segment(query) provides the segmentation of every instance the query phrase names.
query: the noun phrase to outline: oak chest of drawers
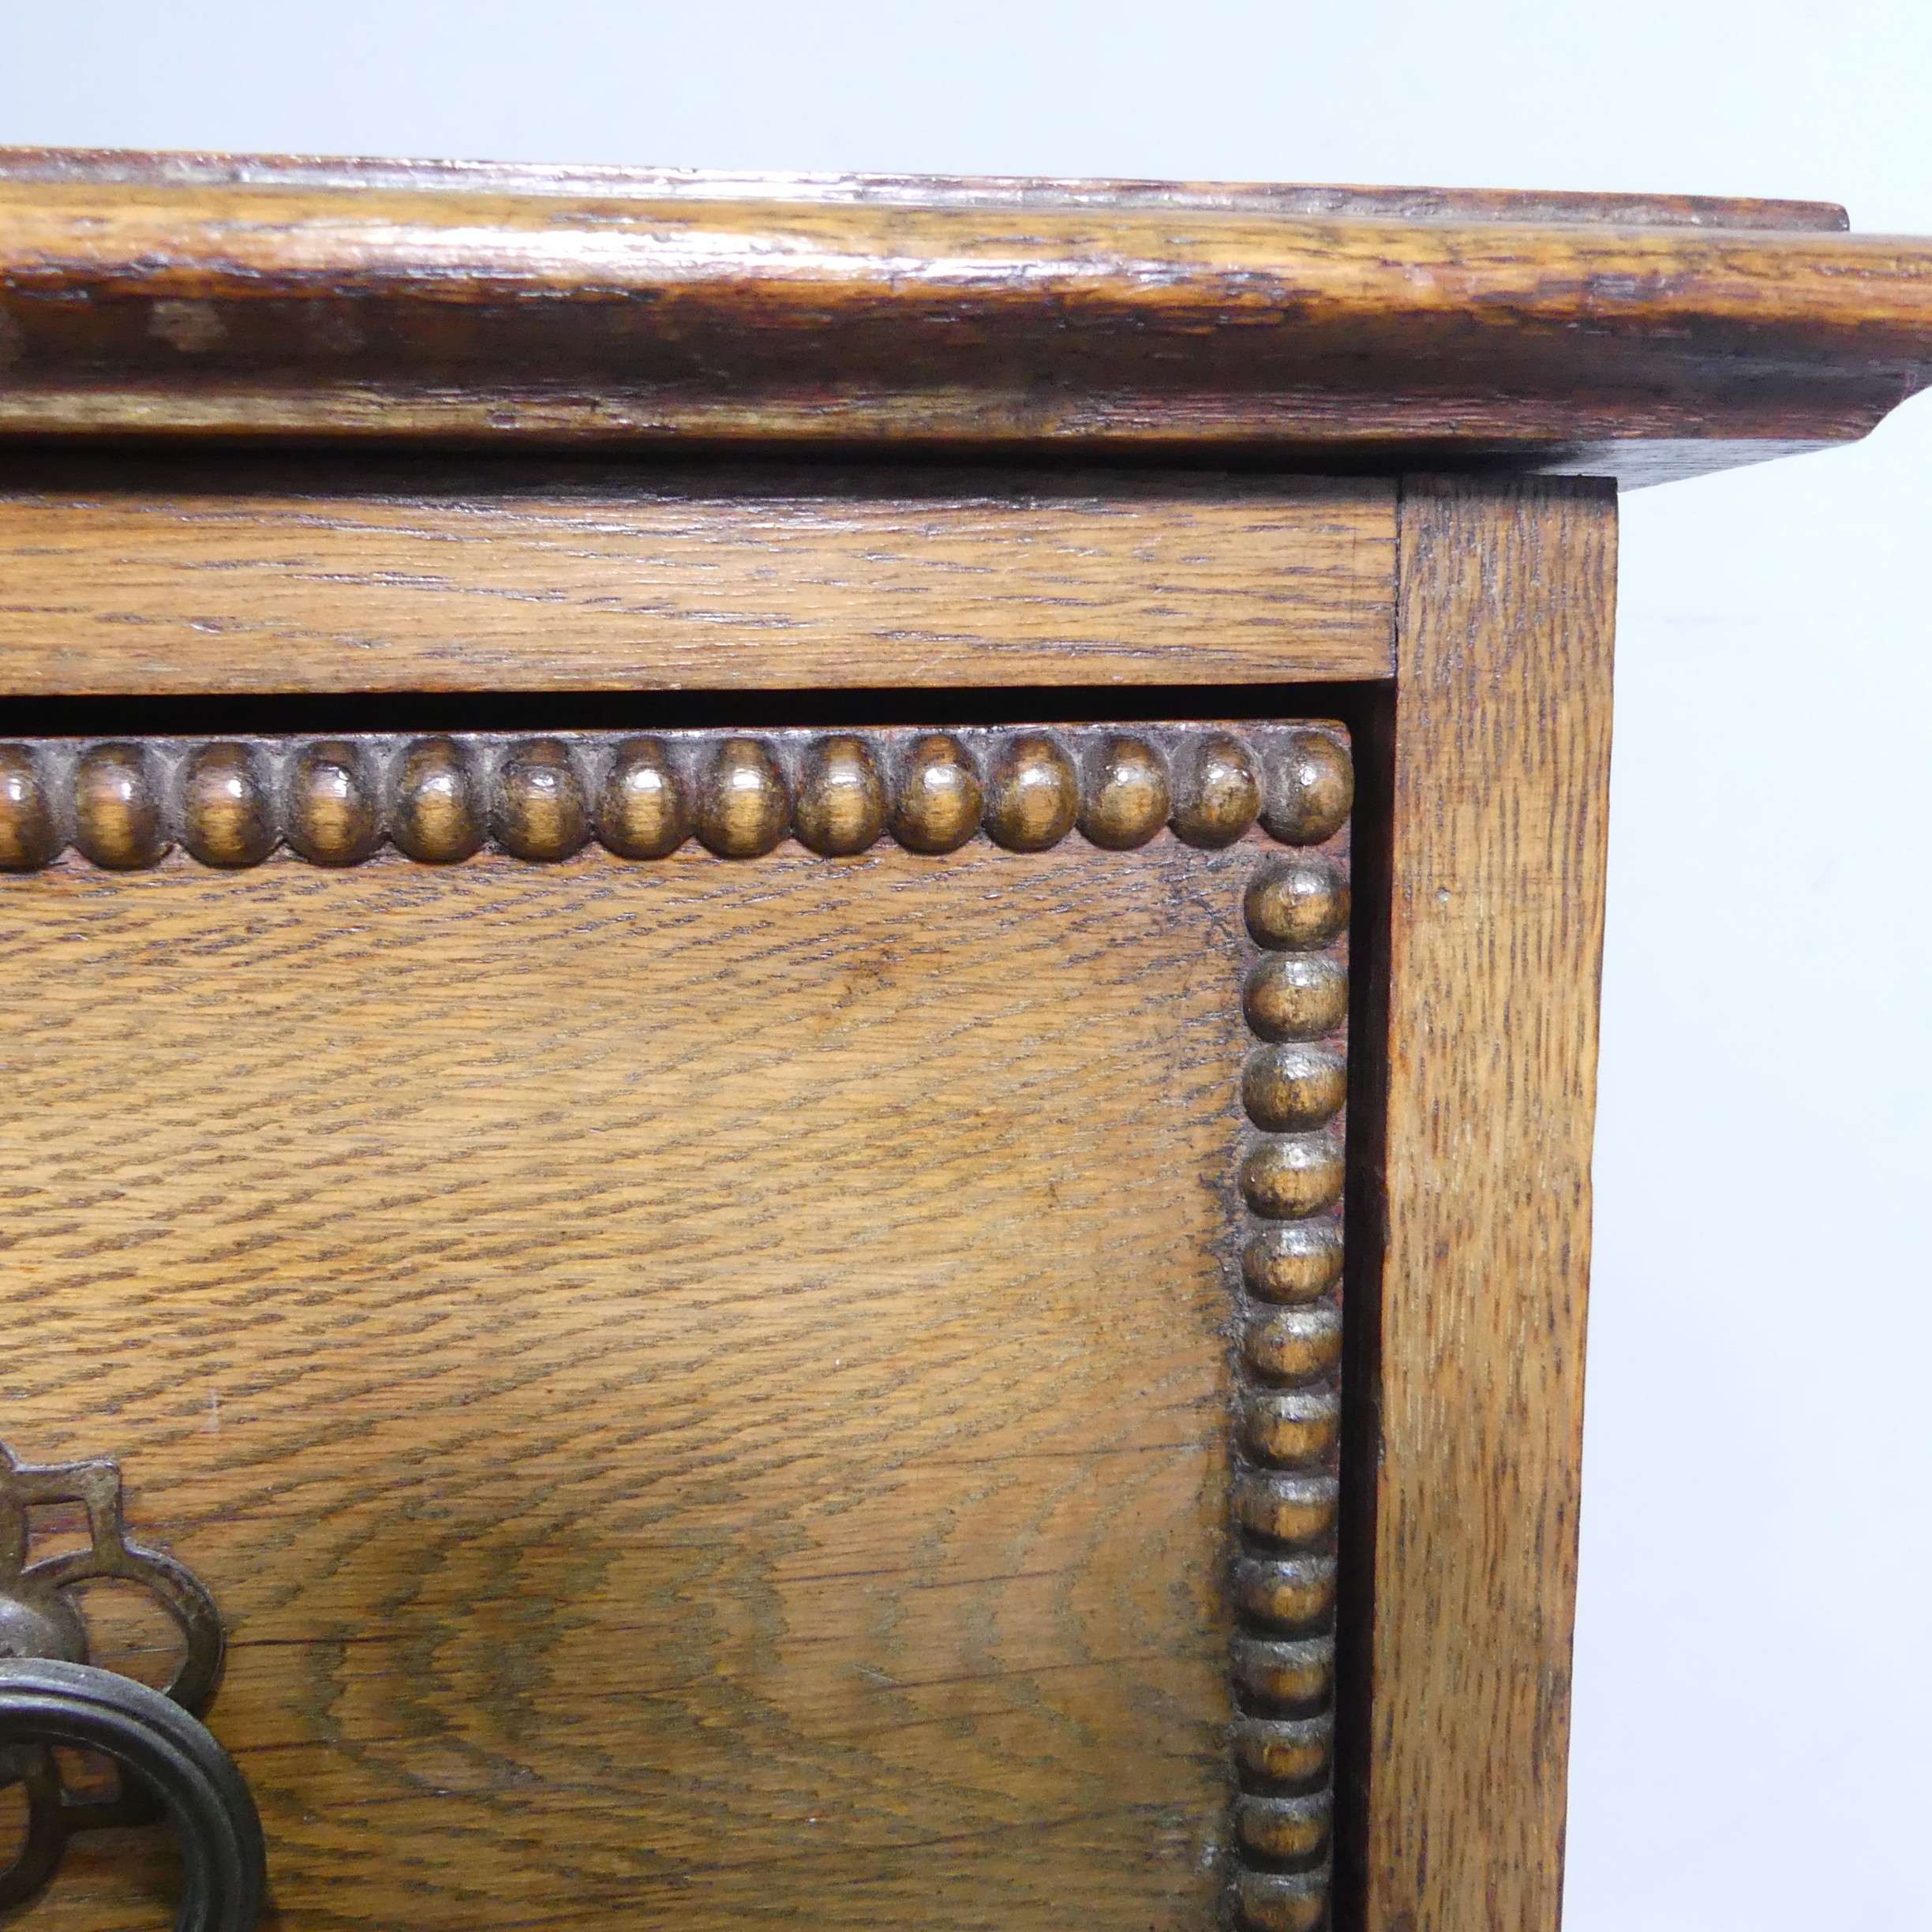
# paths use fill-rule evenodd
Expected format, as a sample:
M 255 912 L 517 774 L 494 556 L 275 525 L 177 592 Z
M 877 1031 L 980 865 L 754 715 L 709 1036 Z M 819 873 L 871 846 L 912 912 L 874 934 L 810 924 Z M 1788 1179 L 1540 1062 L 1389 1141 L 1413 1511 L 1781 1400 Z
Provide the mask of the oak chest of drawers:
M 1066 183 L 838 182 L 22 152 L 0 160 L 0 1040 L 1 1298 L 0 1745 L 21 1848 L 0 1889 L 32 1932 L 146 1927 L 660 1926 L 1549 1928 L 1559 1891 L 1618 486 L 1856 436 L 1927 375 L 1932 256 L 1800 204 Z

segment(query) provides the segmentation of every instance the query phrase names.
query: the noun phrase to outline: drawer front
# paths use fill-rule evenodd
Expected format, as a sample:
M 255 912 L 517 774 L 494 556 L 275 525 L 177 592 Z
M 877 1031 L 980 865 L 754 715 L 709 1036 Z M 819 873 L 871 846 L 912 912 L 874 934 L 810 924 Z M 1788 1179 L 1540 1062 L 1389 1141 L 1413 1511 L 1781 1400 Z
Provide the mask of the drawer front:
M 1327 1860 L 1350 779 L 1340 727 L 1283 724 L 809 732 L 43 741 L 0 751 L 1 1144 L 8 1192 L 4 1435 L 24 1459 L 117 1458 L 131 1528 L 203 1580 L 227 1627 L 226 1674 L 205 1714 L 254 1790 L 282 1926 L 724 1924 L 1205 1926 L 1230 1883 L 1256 1925 L 1314 1923 Z M 81 1833 L 21 1925 L 97 1932 L 163 1923 L 172 1880 L 159 1834 Z M 86 1593 L 95 1661 L 163 1677 L 167 1634 L 128 1592 Z M 77 1524 L 36 1511 L 51 1548 Z

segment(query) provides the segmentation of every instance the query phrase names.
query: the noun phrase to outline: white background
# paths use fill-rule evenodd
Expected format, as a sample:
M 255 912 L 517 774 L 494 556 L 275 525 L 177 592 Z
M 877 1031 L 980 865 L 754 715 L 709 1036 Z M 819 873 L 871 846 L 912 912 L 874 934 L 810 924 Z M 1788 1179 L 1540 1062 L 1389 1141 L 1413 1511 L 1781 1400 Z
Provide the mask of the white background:
M 1932 1925 L 1931 1417 L 1926 1233 L 1932 1088 L 1931 735 L 1932 402 L 1922 402 L 1860 447 L 1627 497 L 1568 1900 L 1570 1932 L 1877 1931 Z M 1840 200 L 1859 229 L 1932 234 L 1932 1 L 1645 0 L 1586 7 L 1544 0 L 1027 4 L 546 4 L 6 0 L 0 6 L 0 140 L 613 162 L 738 168 L 1020 172 L 1698 192 Z

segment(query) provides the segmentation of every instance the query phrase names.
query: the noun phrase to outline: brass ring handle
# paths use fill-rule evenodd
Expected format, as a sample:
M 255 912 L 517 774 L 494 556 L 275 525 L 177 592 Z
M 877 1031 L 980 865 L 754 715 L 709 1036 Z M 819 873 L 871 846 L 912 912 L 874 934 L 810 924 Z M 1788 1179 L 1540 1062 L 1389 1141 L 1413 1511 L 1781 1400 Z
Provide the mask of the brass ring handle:
M 184 1879 L 175 1932 L 253 1932 L 262 1910 L 266 1853 L 252 1794 L 234 1761 L 205 1727 L 167 1696 L 116 1672 L 58 1660 L 0 1659 L 0 1758 L 24 1773 L 32 1805 L 27 1842 L 12 1870 L 0 1877 L 0 1906 L 32 1896 L 59 1860 L 69 1828 L 49 1752 L 57 1744 L 100 1752 L 127 1769 L 158 1802 L 178 1840 Z

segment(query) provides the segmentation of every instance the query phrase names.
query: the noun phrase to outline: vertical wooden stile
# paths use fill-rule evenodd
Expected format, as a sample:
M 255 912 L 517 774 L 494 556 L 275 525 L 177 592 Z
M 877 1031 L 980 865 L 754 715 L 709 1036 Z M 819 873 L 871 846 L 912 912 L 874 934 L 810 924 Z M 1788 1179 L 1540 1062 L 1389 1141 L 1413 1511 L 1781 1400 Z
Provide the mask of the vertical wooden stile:
M 1405 484 L 1400 523 L 1397 699 L 1392 747 L 1385 1237 L 1376 1333 L 1373 1586 L 1363 1836 L 1354 1857 L 1367 1932 L 1555 1932 L 1560 1911 L 1609 747 L 1616 526 L 1615 487 L 1594 480 L 1418 479 Z

